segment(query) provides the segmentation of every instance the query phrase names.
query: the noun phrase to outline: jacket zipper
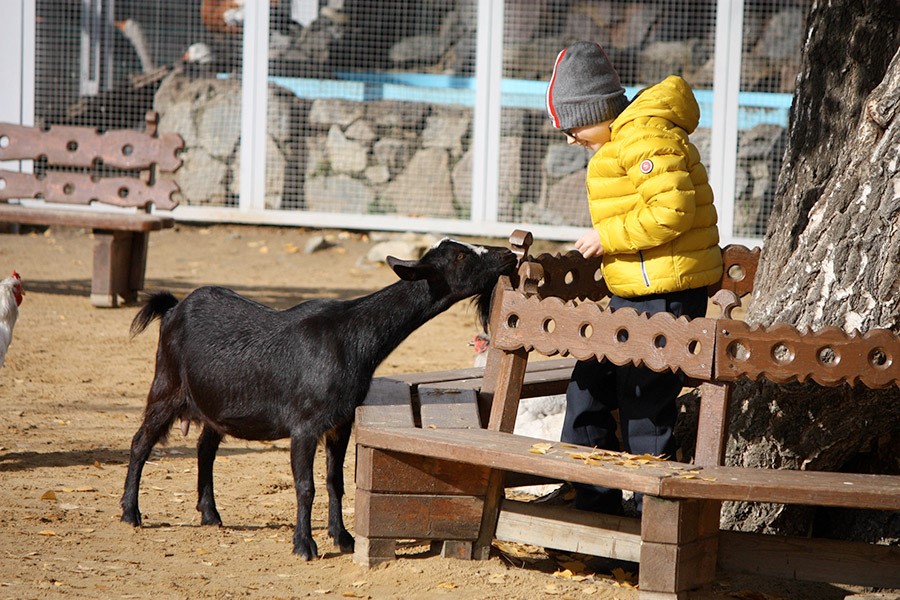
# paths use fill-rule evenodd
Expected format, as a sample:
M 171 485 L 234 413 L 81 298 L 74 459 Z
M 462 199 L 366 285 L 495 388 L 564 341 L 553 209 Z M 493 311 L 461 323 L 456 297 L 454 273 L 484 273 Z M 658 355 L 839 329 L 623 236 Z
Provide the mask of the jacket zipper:
M 641 271 L 644 281 L 646 287 L 650 288 L 650 282 L 648 274 L 646 268 L 642 251 L 639 251 L 639 255 L 640 261 Z

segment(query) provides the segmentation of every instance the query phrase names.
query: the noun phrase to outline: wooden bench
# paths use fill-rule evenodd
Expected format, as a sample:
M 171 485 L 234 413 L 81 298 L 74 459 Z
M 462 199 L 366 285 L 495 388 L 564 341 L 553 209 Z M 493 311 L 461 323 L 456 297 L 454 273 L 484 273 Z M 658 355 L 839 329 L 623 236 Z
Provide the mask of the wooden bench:
M 729 395 L 735 379 L 766 377 L 775 381 L 813 380 L 825 386 L 858 381 L 870 387 L 897 386 L 900 379 L 900 338 L 885 329 L 854 337 L 833 328 L 805 334 L 785 325 L 759 330 L 731 318 L 731 311 L 752 288 L 758 254 L 736 246 L 724 249 L 726 271 L 721 282 L 709 290 L 722 309 L 721 317 L 687 320 L 663 314 L 647 318 L 630 310 L 604 311 L 595 304 L 606 293 L 596 281 L 597 261 L 585 261 L 576 255 L 528 257 L 529 235 L 519 232 L 511 238 L 522 254 L 518 277 L 498 283 L 491 321 L 491 350 L 483 373 L 466 370 L 378 379 L 357 414 L 357 452 L 356 561 L 366 566 L 393 559 L 396 539 L 442 540 L 444 556 L 486 558 L 493 540 L 498 539 L 639 562 L 641 599 L 686 598 L 690 590 L 713 582 L 717 567 L 793 578 L 884 587 L 900 587 L 900 548 L 867 544 L 719 531 L 721 501 L 773 502 L 900 511 L 900 477 L 892 476 L 722 467 L 727 430 Z M 551 356 L 558 354 L 644 364 L 656 370 L 680 369 L 700 388 L 701 400 L 694 464 L 661 461 L 511 435 L 519 398 L 564 391 L 571 368 L 556 361 L 527 362 L 531 351 Z M 644 510 L 639 520 L 513 501 L 503 496 L 511 474 L 608 486 L 644 493 Z
M 153 214 L 151 208 L 170 210 L 177 206 L 178 185 L 170 178 L 161 178 L 161 174 L 175 172 L 183 164 L 179 154 L 185 144 L 178 134 L 157 134 L 158 114 L 149 112 L 145 131 L 112 130 L 101 133 L 89 127 L 51 126 L 48 130 L 0 122 L 0 161 L 33 160 L 33 173 L 0 170 L 0 223 L 91 228 L 94 240 L 91 303 L 101 307 L 117 307 L 120 303 L 135 301 L 139 290 L 143 289 L 150 232 L 174 227 L 173 217 Z M 100 204 L 113 208 L 97 211 Z

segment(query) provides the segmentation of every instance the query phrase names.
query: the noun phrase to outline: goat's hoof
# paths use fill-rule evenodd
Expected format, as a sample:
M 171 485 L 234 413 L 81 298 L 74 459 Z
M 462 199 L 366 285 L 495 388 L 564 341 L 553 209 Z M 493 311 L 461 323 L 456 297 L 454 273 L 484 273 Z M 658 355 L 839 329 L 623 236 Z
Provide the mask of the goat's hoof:
M 223 524 L 220 517 L 217 513 L 211 516 L 203 515 L 201 518 L 201 525 L 207 526 L 205 525 L 217 526 L 221 527 Z
M 142 519 L 140 513 L 136 511 L 131 511 L 125 510 L 121 517 L 121 521 L 132 525 L 135 527 L 140 527 L 142 524 Z
M 342 553 L 350 553 L 354 552 L 355 546 L 355 541 L 351 534 L 345 530 L 338 535 L 334 536 L 335 544 L 339 548 Z
M 315 541 L 311 539 L 294 543 L 293 553 L 298 555 L 305 561 L 309 561 L 318 558 L 318 551 Z

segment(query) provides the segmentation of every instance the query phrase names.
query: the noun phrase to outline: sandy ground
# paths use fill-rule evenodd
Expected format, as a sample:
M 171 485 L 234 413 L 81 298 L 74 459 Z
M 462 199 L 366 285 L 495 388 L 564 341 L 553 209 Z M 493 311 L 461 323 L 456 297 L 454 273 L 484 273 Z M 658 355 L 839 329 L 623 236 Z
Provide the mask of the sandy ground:
M 216 463 L 216 496 L 225 527 L 202 527 L 195 509 L 197 428 L 185 438 L 174 431 L 168 445 L 156 449 L 144 471 L 140 499 L 145 527 L 136 529 L 119 521 L 119 506 L 131 437 L 140 423 L 144 401 L 152 377 L 157 327 L 133 339 L 127 333 L 136 308 L 95 309 L 88 302 L 91 244 L 86 232 L 62 229 L 39 233 L 0 236 L 0 274 L 18 269 L 28 290 L 6 364 L 0 371 L 0 598 L 422 598 L 587 598 L 636 600 L 634 565 L 612 575 L 606 562 L 517 547 L 496 548 L 489 561 L 442 560 L 424 543 L 406 542 L 401 559 L 368 571 L 334 549 L 325 529 L 324 458 L 317 456 L 313 528 L 322 558 L 306 564 L 290 552 L 295 505 L 287 442 L 257 443 L 225 438 Z M 183 226 L 152 235 L 146 287 L 184 294 L 203 284 L 222 284 L 280 309 L 315 296 L 347 298 L 365 294 L 396 280 L 389 268 L 360 263 L 373 241 L 364 235 L 330 232 L 338 245 L 310 255 L 302 252 L 309 237 L 323 233 L 288 228 Z M 379 374 L 469 367 L 473 357 L 468 342 L 477 330 L 472 308 L 460 303 L 416 332 L 381 365 Z M 699 598 L 844 598 L 845 590 L 832 586 L 753 578 L 723 577 Z M 349 530 L 353 531 L 353 450 L 345 467 L 348 491 L 343 507 Z M 562 565 L 574 567 L 574 576 L 565 576 Z

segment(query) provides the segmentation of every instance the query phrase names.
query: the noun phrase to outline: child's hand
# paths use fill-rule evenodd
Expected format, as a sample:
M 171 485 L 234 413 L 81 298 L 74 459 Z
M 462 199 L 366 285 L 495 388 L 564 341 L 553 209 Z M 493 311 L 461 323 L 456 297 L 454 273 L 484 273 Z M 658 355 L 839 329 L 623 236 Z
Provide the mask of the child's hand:
M 601 244 L 598 232 L 594 229 L 591 229 L 583 235 L 575 244 L 576 249 L 581 253 L 584 258 L 590 258 L 603 255 L 604 251 L 602 244 Z

